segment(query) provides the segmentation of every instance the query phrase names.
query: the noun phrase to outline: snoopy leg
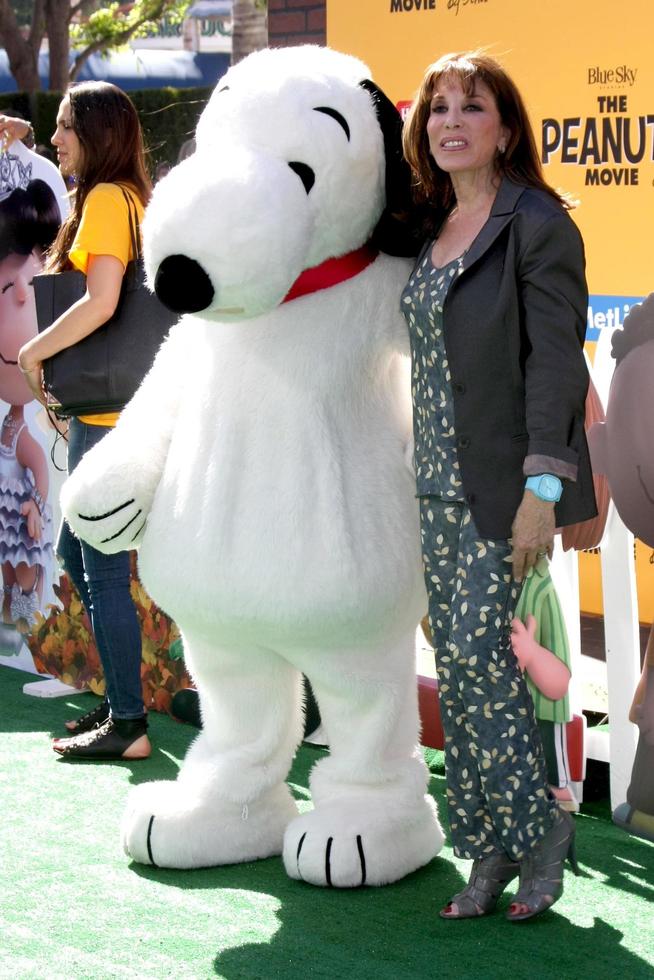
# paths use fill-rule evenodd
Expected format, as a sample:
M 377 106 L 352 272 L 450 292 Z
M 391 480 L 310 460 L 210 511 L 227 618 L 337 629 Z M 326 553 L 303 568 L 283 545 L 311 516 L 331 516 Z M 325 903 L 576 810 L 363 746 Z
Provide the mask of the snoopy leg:
M 200 693 L 203 728 L 188 752 L 175 781 L 146 783 L 132 790 L 121 827 L 124 851 L 137 862 L 165 867 L 188 868 L 236 863 L 281 854 L 284 830 L 298 812 L 285 779 L 301 736 L 300 673 L 276 655 L 262 650 L 225 651 L 184 637 L 186 658 Z
M 440 850 L 443 840 L 433 800 L 426 794 L 428 772 L 417 744 L 419 727 L 415 667 L 415 642 L 413 633 L 385 648 L 359 649 L 339 652 L 324 651 L 314 656 L 312 666 L 300 664 L 310 678 L 330 740 L 330 755 L 315 766 L 310 780 L 315 809 L 296 818 L 287 828 L 284 841 L 284 861 L 288 875 L 318 885 L 346 887 L 389 884 L 429 862 Z

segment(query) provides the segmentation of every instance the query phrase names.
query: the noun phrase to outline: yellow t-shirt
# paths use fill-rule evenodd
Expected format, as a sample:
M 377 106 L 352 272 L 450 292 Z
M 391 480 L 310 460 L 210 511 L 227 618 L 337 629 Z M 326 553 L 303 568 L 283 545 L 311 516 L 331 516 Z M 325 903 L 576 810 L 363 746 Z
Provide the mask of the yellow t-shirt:
M 128 205 L 118 184 L 110 183 L 100 183 L 91 190 L 85 202 L 79 227 L 69 253 L 69 259 L 74 267 L 86 274 L 88 269 L 90 255 L 110 255 L 118 258 L 125 268 L 129 261 L 135 258 L 133 250 L 130 231 Z M 80 420 L 88 424 L 115 426 L 120 413 L 104 413 L 106 414 L 80 416 Z M 134 203 L 139 223 L 143 220 L 144 207 L 136 193 L 129 188 L 125 188 Z

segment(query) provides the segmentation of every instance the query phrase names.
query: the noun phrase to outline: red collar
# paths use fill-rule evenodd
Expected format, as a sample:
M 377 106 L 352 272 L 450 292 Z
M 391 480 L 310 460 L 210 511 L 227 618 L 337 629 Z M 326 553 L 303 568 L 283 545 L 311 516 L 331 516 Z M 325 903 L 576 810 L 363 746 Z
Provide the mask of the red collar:
M 330 258 L 316 266 L 304 270 L 292 285 L 283 302 L 287 302 L 305 295 L 331 287 L 347 280 L 357 275 L 375 260 L 379 251 L 367 243 L 358 249 L 336 258 Z

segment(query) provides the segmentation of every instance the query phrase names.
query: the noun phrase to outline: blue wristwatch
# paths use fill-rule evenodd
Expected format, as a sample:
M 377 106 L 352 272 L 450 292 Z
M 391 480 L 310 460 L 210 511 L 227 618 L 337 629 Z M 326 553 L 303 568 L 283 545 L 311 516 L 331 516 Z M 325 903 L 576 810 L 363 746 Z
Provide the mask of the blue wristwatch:
M 558 502 L 561 498 L 563 487 L 560 478 L 551 474 L 542 474 L 528 477 L 525 484 L 525 489 L 529 490 L 539 499 L 548 502 Z

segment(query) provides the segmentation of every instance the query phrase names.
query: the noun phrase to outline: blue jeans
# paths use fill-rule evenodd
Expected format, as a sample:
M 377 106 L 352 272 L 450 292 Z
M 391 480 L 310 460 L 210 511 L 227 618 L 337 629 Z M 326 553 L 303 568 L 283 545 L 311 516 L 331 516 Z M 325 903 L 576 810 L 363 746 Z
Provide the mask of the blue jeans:
M 74 536 L 68 524 L 63 520 L 57 543 L 57 554 L 60 562 L 77 589 L 90 618 L 105 676 L 107 694 L 113 717 L 132 720 L 144 714 L 141 684 L 141 658 L 142 654 L 141 633 L 135 607 L 130 594 L 130 554 L 124 551 L 114 555 L 105 555 Z M 86 424 L 74 417 L 70 423 L 68 439 L 68 473 L 72 473 L 85 453 L 112 429 L 106 427 Z

